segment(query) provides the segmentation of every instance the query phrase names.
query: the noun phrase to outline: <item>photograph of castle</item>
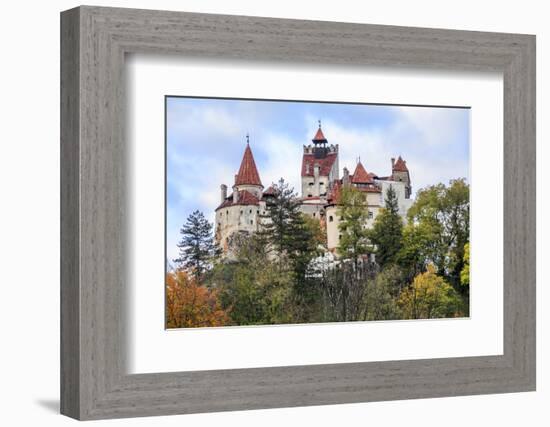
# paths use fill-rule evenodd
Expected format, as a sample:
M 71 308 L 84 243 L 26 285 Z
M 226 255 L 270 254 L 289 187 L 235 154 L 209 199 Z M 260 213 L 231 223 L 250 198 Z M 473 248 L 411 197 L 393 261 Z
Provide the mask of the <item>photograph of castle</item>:
M 469 317 L 469 168 L 470 112 L 468 108 L 209 98 L 166 96 L 166 328 L 178 328 Z

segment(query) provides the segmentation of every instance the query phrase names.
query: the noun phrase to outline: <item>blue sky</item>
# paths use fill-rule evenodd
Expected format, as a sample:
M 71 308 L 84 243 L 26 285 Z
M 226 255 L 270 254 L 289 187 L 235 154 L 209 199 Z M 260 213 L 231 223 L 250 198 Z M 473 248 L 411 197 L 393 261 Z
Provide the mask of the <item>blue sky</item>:
M 176 244 L 179 239 L 179 229 L 193 210 L 200 209 L 212 223 L 215 209 L 220 202 L 220 184 L 225 183 L 230 189 L 241 161 L 246 142 L 246 133 L 250 134 L 250 143 L 263 185 L 268 186 L 282 177 L 299 191 L 302 145 L 310 143 L 321 119 L 324 134 L 330 144 L 339 144 L 340 170 L 346 165 L 352 174 L 359 156 L 367 171 L 383 176 L 391 173 L 390 159 L 401 155 L 408 163 L 414 194 L 419 188 L 460 177 L 469 178 L 469 165 L 470 113 L 469 109 L 449 108 L 265 101 L 207 99 L 168 97 L 167 102 L 167 253 L 169 261 L 177 256 Z

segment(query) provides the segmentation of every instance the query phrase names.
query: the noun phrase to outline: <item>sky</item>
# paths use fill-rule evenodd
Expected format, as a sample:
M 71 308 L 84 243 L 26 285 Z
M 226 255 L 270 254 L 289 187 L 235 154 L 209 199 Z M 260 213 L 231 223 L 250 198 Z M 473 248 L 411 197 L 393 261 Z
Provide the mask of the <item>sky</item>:
M 441 182 L 447 184 L 450 179 L 465 178 L 469 181 L 470 109 L 459 108 L 274 101 L 173 97 L 167 97 L 166 102 L 167 185 L 166 228 L 167 256 L 169 261 L 177 257 L 176 243 L 180 239 L 179 230 L 191 212 L 198 209 L 213 223 L 215 210 L 220 202 L 220 184 L 227 184 L 229 195 L 246 146 L 246 135 L 249 134 L 250 144 L 261 179 L 265 188 L 282 177 L 300 193 L 300 173 L 303 145 L 310 144 L 321 120 L 323 132 L 329 144 L 339 144 L 340 178 L 344 166 L 353 174 L 358 157 L 367 171 L 382 176 L 391 175 L 391 158 L 401 155 L 409 168 L 414 195 L 418 189 Z

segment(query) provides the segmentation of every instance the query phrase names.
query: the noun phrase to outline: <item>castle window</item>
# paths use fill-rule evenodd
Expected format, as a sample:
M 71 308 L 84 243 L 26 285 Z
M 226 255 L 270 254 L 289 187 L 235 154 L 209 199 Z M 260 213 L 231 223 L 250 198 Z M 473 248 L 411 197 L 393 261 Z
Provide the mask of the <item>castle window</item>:
M 313 217 L 316 217 L 315 211 L 313 214 Z
M 250 220 L 250 224 L 253 225 L 253 220 Z
M 241 210 L 240 213 L 241 216 L 243 214 L 243 210 Z
M 314 185 L 313 181 L 312 183 L 311 181 L 309 184 L 310 187 Z
M 333 216 L 331 216 L 333 215 L 329 216 L 329 222 L 333 222 Z
M 309 193 L 307 197 L 312 197 L 311 193 L 310 195 Z
M 250 215 L 252 212 L 251 208 L 249 211 Z
M 227 209 L 226 211 L 226 215 L 229 215 L 229 211 Z
M 368 218 L 371 219 L 373 218 L 373 212 L 369 210 L 368 213 Z

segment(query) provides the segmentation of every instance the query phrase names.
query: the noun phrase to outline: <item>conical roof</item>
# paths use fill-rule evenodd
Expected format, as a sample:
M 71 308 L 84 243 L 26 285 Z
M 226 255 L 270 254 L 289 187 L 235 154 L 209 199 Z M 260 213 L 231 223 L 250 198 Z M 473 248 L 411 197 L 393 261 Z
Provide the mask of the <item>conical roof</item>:
M 367 172 L 361 162 L 359 161 L 357 164 L 351 180 L 352 183 L 372 183 L 373 181 L 371 174 L 367 173 Z
M 262 186 L 262 184 L 256 167 L 254 158 L 249 144 L 247 144 L 240 167 L 235 179 L 235 185 L 257 185 Z
M 315 142 L 327 142 L 327 140 L 324 135 L 322 131 L 321 127 L 319 127 L 312 141 Z
M 406 162 L 401 158 L 403 157 L 399 156 L 393 167 L 393 171 L 408 172 L 408 167 L 407 169 Z

